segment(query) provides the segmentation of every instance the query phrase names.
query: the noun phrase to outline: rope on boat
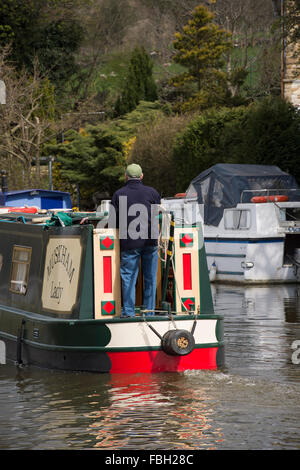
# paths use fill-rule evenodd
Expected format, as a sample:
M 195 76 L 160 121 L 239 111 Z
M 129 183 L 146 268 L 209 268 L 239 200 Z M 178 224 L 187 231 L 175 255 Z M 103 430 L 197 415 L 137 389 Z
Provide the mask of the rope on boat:
M 155 329 L 152 325 L 148 323 L 145 317 L 143 317 L 144 321 L 148 326 L 160 339 L 162 341 L 163 338 L 162 337 Z
M 162 313 L 167 314 L 168 317 L 172 323 L 175 329 L 177 329 L 174 319 L 174 317 L 172 313 L 167 311 L 168 310 L 149 310 L 144 309 L 142 310 L 141 311 L 142 314 L 151 312 L 152 313 L 153 311 L 156 313 Z M 147 323 L 150 328 L 154 330 L 151 326 L 147 321 L 143 314 L 143 318 L 146 323 Z M 156 334 L 159 336 L 159 335 L 157 332 Z
M 171 213 L 170 227 L 169 242 L 168 240 L 167 256 L 165 264 L 164 277 L 163 276 L 162 295 L 162 302 L 165 302 L 166 298 L 167 287 L 168 281 L 168 277 L 170 266 L 174 253 L 173 247 L 174 243 L 175 220 L 174 214 L 172 211 Z

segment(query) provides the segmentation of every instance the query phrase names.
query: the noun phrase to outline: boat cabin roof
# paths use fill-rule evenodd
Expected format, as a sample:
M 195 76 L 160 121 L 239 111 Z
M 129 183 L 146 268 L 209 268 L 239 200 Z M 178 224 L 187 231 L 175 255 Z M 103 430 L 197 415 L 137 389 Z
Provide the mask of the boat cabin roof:
M 238 164 L 217 164 L 203 172 L 193 179 L 186 193 L 186 198 L 196 198 L 199 204 L 204 204 L 204 224 L 209 225 L 218 226 L 223 216 L 224 209 L 234 207 L 241 202 L 251 202 L 251 197 L 256 196 L 275 195 L 282 194 L 286 195 L 289 190 L 289 200 L 300 200 L 300 190 L 294 177 L 283 171 L 278 166 Z

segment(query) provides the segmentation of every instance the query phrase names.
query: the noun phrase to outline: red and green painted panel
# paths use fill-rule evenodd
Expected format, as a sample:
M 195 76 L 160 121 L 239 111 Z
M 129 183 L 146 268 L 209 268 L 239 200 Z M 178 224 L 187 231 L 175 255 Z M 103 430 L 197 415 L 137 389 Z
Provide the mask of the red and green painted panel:
M 106 255 L 108 256 L 103 256 L 102 275 L 103 283 L 103 294 L 112 294 L 113 290 L 112 269 L 112 265 L 113 261 L 111 255 Z M 110 299 L 101 301 L 101 315 L 116 315 L 116 309 L 115 300 Z M 108 251 L 114 249 L 114 235 L 106 235 L 100 237 L 100 250 Z
M 107 236 L 101 236 L 100 239 L 100 249 L 103 250 L 113 250 L 114 248 L 114 236 L 110 235 L 105 235 Z
M 106 300 L 101 302 L 101 314 L 104 315 L 115 315 L 116 312 L 115 307 L 115 301 L 113 300 Z
M 182 257 L 183 273 L 183 289 L 186 290 L 191 290 L 192 288 L 192 267 L 191 254 L 189 253 L 183 253 Z
M 103 291 L 105 294 L 110 293 L 112 293 L 112 260 L 111 256 L 104 256 L 103 259 Z
M 193 233 L 181 233 L 180 236 L 180 247 L 183 248 L 191 248 L 193 245 Z
M 182 307 L 182 311 L 195 311 L 195 297 L 183 297 L 182 299 L 181 297 Z

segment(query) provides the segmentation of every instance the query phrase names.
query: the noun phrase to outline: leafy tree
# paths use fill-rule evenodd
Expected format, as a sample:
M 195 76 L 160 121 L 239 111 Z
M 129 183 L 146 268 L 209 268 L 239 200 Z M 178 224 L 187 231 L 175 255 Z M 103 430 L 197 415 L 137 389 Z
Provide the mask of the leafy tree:
M 213 109 L 207 111 L 196 118 L 178 135 L 173 148 L 173 163 L 176 169 L 176 190 L 179 192 L 186 190 L 191 180 L 200 173 L 214 164 L 223 162 L 230 163 L 235 162 L 231 155 L 231 148 L 241 144 L 239 131 L 245 119 L 246 109 L 248 109 L 244 107 L 230 109 L 226 108 L 217 110 Z
M 60 20 L 58 21 L 53 21 L 40 29 L 34 45 L 36 55 L 37 55 L 42 72 L 48 75 L 50 80 L 56 84 L 57 91 L 61 91 L 66 83 L 73 74 L 80 71 L 75 59 L 75 54 L 79 48 L 83 36 L 83 32 L 82 28 L 78 22 L 73 20 L 70 21 Z
M 75 54 L 78 50 L 83 37 L 83 30 L 79 22 L 69 10 L 68 16 L 63 14 L 62 10 L 70 9 L 70 4 L 65 0 L 25 0 L 2 0 L 0 4 L 0 42 L 2 46 L 10 44 L 11 48 L 10 57 L 19 71 L 25 67 L 28 72 L 33 72 L 36 57 L 39 62 L 40 72 L 48 75 L 51 81 L 59 86 L 69 78 L 71 74 L 77 71 L 75 59 Z M 71 2 L 72 5 L 78 2 Z
M 241 143 L 236 150 L 236 158 L 242 162 L 249 163 L 253 162 L 258 164 L 277 165 L 284 170 L 294 175 L 300 184 L 300 170 L 299 166 L 300 142 L 300 114 L 299 110 L 289 103 L 279 98 L 268 97 L 263 100 L 252 104 L 249 108 L 243 128 L 239 128 Z
M 177 32 L 173 44 L 175 51 L 173 61 L 185 67 L 185 71 L 174 77 L 170 82 L 177 87 L 189 84 L 193 84 L 192 90 L 194 99 L 202 101 L 208 100 L 203 94 L 208 94 L 217 96 L 222 90 L 226 76 L 225 72 L 222 69 L 225 59 L 224 55 L 231 47 L 230 34 L 213 22 L 214 15 L 205 7 L 201 5 L 196 7 L 193 13 L 192 18 L 183 29 L 182 33 Z
M 143 47 L 136 47 L 133 51 L 131 56 L 127 74 L 122 91 L 115 105 L 115 111 L 117 115 L 122 115 L 135 109 L 141 100 L 148 101 L 155 101 L 157 98 L 157 92 L 155 83 L 152 74 L 153 65 L 148 54 Z
M 29 0 L 25 2 L 21 0 L 2 0 L 0 4 L 0 34 L 1 46 L 11 44 L 12 46 L 11 56 L 17 66 L 28 65 L 30 50 L 36 36 L 39 14 L 39 5 L 40 1 L 36 0 Z
M 300 112 L 290 104 L 279 98 L 272 97 L 252 104 L 248 107 L 239 107 L 231 109 L 225 108 L 218 110 L 210 110 L 198 117 L 178 136 L 173 149 L 173 156 L 177 177 L 177 191 L 184 191 L 192 179 L 198 174 L 216 163 L 239 163 L 277 165 L 284 170 L 290 172 L 300 183 L 300 171 L 298 163 L 298 158 L 300 151 Z

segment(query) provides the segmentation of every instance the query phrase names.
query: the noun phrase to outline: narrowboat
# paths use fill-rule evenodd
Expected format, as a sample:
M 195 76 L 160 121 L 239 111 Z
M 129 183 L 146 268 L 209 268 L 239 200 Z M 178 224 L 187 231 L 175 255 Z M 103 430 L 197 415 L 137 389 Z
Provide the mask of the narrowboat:
M 189 223 L 198 223 L 202 222 L 209 273 L 211 282 L 225 282 L 246 284 L 300 283 L 300 190 L 293 176 L 283 171 L 276 166 L 261 165 L 217 164 L 203 172 L 192 180 L 186 192 L 163 200 L 162 203 L 166 209 L 174 211 L 176 220 Z
M 150 316 L 142 305 L 143 275 L 140 271 L 136 289 L 136 316 L 129 318 L 121 318 L 122 300 L 120 274 L 120 250 L 118 230 L 107 226 L 107 213 L 94 212 L 90 213 L 54 211 L 48 210 L 47 214 L 14 212 L 0 214 L 0 361 L 12 361 L 19 365 L 65 370 L 110 373 L 149 373 L 222 368 L 224 363 L 223 317 L 214 312 L 203 237 L 201 225 L 182 226 L 174 223 L 171 216 L 164 217 L 159 246 L 160 261 L 157 276 L 157 299 L 155 315 Z

